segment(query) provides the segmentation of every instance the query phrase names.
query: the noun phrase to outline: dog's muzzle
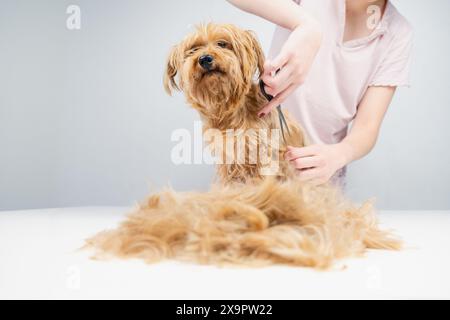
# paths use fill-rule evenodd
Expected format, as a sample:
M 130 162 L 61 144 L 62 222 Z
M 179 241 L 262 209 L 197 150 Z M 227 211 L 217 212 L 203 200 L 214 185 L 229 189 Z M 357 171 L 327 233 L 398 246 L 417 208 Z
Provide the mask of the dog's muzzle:
M 214 58 L 210 55 L 204 55 L 199 58 L 198 62 L 201 67 L 207 71 L 209 71 L 212 69 Z

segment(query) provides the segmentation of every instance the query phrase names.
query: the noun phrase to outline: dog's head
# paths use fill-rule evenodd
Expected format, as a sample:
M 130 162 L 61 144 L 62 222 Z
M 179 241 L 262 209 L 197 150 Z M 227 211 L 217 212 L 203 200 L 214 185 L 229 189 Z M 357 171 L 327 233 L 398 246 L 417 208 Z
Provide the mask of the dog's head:
M 209 114 L 224 110 L 212 110 L 215 108 L 227 106 L 227 108 L 237 107 L 239 101 L 249 92 L 252 85 L 254 76 L 262 73 L 264 60 L 262 49 L 252 32 L 243 30 L 235 26 L 227 24 L 211 24 L 198 26 L 195 32 L 189 35 L 179 44 L 173 47 L 168 59 L 164 82 L 166 90 L 169 94 L 175 89 L 183 91 L 191 104 L 205 114 Z

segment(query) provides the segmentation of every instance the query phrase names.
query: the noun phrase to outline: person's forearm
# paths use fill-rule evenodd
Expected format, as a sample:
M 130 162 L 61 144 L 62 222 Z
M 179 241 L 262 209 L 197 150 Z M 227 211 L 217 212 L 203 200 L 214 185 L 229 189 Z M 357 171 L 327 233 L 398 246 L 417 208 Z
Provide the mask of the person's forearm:
M 340 159 L 342 167 L 367 155 L 375 146 L 379 133 L 382 121 L 395 92 L 395 87 L 369 87 L 360 104 L 350 132 L 347 136 L 338 146 L 342 158 Z
M 254 14 L 274 23 L 289 30 L 293 30 L 299 26 L 315 28 L 318 28 L 318 23 L 314 17 L 302 7 L 298 5 L 291 0 L 226 0 L 230 3 L 244 11 Z
M 374 127 L 365 127 L 354 126 L 351 131 L 345 139 L 341 142 L 338 145 L 341 151 L 342 158 L 340 159 L 341 163 L 341 167 L 343 167 L 354 161 L 360 159 L 368 154 L 374 147 L 376 143 L 378 136 L 379 132 L 378 128 Z

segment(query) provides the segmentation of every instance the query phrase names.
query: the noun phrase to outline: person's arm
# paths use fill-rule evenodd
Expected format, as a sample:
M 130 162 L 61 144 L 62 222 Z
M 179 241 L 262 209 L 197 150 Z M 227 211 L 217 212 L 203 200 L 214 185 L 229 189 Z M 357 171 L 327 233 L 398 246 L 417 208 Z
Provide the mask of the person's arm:
M 306 25 L 314 20 L 313 19 L 310 14 L 306 12 L 303 8 L 291 0 L 226 0 L 230 3 L 242 10 L 260 17 L 275 24 L 292 31 L 300 25 Z
M 266 85 L 266 92 L 275 98 L 263 108 L 259 115 L 264 116 L 269 113 L 275 107 L 280 104 L 299 86 L 303 83 L 309 70 L 320 47 L 322 37 L 321 26 L 314 17 L 301 6 L 297 5 L 293 0 L 227 0 L 228 2 L 245 11 L 256 15 L 292 31 L 291 35 L 283 46 L 279 54 L 271 61 L 267 60 L 264 66 L 264 73 L 261 78 Z M 274 73 L 278 70 L 280 70 L 275 76 Z
M 382 122 L 396 90 L 396 87 L 370 87 L 365 94 L 361 103 L 349 134 L 341 143 L 345 157 L 344 163 L 347 164 L 363 157 L 371 151 L 375 145 L 378 137 Z
M 321 184 L 327 182 L 334 174 L 337 171 L 348 164 L 366 155 L 372 150 L 376 143 L 381 125 L 385 114 L 393 98 L 396 88 L 394 87 L 369 87 L 360 104 L 350 132 L 342 142 L 332 145 L 313 145 L 302 148 L 290 148 L 286 155 L 286 159 L 292 162 L 295 167 L 300 170 L 299 173 L 301 179 L 306 181 L 311 180 L 316 184 Z

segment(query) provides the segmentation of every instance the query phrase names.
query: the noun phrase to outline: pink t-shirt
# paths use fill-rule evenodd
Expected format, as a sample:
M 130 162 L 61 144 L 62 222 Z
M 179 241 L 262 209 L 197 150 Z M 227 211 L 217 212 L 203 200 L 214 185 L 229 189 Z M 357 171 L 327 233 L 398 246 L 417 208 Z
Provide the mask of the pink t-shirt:
M 322 45 L 304 83 L 283 103 L 283 107 L 289 110 L 290 114 L 303 126 L 312 143 L 334 144 L 339 142 L 346 136 L 350 122 L 354 119 L 358 106 L 369 86 L 409 86 L 409 73 L 411 58 L 412 36 L 412 28 L 405 18 L 401 16 L 392 3 L 388 2 L 384 14 L 370 36 L 343 43 L 345 27 L 346 7 L 345 0 L 301 0 L 300 4 L 315 15 L 322 24 L 324 33 Z M 269 57 L 275 57 L 290 34 L 288 30 L 278 27 L 275 33 Z M 368 10 L 368 18 L 370 18 L 371 10 Z

